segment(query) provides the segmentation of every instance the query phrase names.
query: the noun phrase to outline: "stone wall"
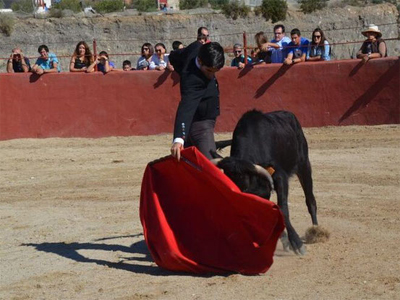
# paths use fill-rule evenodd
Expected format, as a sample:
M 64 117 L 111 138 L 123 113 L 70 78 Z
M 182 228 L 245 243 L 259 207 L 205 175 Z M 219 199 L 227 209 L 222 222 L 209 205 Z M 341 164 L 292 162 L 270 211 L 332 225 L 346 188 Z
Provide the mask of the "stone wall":
M 18 19 L 10 38 L 0 33 L 1 38 L 0 49 L 0 71 L 4 72 L 6 68 L 6 60 L 9 56 L 12 48 L 16 46 L 20 46 L 28 57 L 37 57 L 37 47 L 42 44 L 47 44 L 51 51 L 60 56 L 63 71 L 67 71 L 69 66 L 69 58 L 78 42 L 84 40 L 91 44 L 93 39 L 97 39 L 97 51 L 104 50 L 111 54 L 111 58 L 120 68 L 123 60 L 128 59 L 136 64 L 141 45 L 145 42 L 155 43 L 163 42 L 170 51 L 173 40 L 179 40 L 186 44 L 194 41 L 198 26 L 207 26 L 210 30 L 211 40 L 220 42 L 228 51 L 233 44 L 242 41 L 242 32 L 247 31 L 249 45 L 254 45 L 253 35 L 260 30 L 268 33 L 268 37 L 272 38 L 273 24 L 260 17 L 252 15 L 245 19 L 232 20 L 214 12 L 200 13 L 180 11 L 175 13 L 164 14 L 160 13 L 155 14 L 131 15 L 127 12 L 119 14 L 110 14 L 102 16 L 85 17 L 81 14 L 63 18 L 56 18 L 38 19 L 32 18 Z M 399 38 L 399 13 L 395 6 L 390 4 L 371 5 L 364 8 L 348 6 L 341 8 L 328 8 L 313 14 L 306 14 L 296 11 L 289 11 L 285 23 L 287 32 L 296 27 L 300 29 L 305 37 L 310 37 L 312 30 L 319 26 L 323 29 L 330 43 L 346 43 L 334 45 L 332 49 L 333 58 L 342 59 L 351 58 L 359 48 L 364 38 L 361 34 L 361 30 L 371 23 L 378 25 L 383 34 L 383 38 Z M 398 40 L 387 42 L 389 56 L 396 56 L 400 55 L 400 44 Z

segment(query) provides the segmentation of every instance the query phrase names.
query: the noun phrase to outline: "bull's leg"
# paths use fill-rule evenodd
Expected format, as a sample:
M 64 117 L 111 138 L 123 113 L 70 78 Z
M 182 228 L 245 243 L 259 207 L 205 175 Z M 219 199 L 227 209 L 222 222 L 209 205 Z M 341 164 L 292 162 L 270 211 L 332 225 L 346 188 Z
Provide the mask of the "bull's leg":
M 278 205 L 283 213 L 289 241 L 291 247 L 296 254 L 301 254 L 301 255 L 305 254 L 305 249 L 301 240 L 299 236 L 291 224 L 289 216 L 288 200 L 288 176 L 285 174 L 276 172 L 273 177 L 274 177 L 274 182 L 278 200 Z M 283 241 L 284 246 L 285 248 L 285 239 Z
M 317 206 L 315 198 L 313 192 L 313 187 L 312 174 L 311 165 L 308 159 L 307 160 L 307 161 L 300 165 L 299 166 L 297 175 L 302 186 L 305 195 L 306 203 L 309 213 L 310 213 L 313 225 L 318 225 L 317 218 Z

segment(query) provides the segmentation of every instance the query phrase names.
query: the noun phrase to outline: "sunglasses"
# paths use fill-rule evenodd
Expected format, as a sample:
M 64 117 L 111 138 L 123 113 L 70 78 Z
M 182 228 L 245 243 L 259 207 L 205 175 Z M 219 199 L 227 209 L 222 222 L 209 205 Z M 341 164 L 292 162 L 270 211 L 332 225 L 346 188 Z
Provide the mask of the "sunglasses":
M 148 48 L 143 48 L 142 52 L 143 51 L 148 51 L 150 49 Z
M 235 50 L 234 53 L 241 53 L 243 51 L 241 50 Z
M 155 49 L 156 52 L 162 52 L 162 50 L 160 49 Z
M 314 35 L 314 38 L 321 38 L 321 35 Z

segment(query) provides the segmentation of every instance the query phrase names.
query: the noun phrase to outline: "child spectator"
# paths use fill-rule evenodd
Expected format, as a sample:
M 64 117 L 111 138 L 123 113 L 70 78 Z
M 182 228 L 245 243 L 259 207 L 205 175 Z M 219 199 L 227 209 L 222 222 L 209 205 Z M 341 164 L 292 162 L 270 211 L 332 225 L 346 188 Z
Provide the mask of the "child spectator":
M 94 59 L 89 47 L 86 42 L 82 41 L 80 41 L 76 46 L 75 50 L 71 58 L 70 65 L 70 72 L 88 72 L 88 69 L 90 65 L 94 62 Z
M 90 65 L 87 72 L 92 72 L 94 69 L 95 64 L 97 64 L 97 70 L 104 73 L 105 74 L 111 71 L 115 68 L 115 64 L 111 61 L 110 62 L 109 57 L 106 51 L 101 51 L 95 62 Z
M 233 48 L 233 52 L 235 57 L 232 61 L 231 63 L 231 67 L 236 67 L 240 69 L 244 68 L 245 66 L 245 57 L 242 53 L 242 49 L 243 49 L 242 45 L 238 43 L 236 43 Z M 250 56 L 248 56 L 247 59 L 247 63 L 252 63 L 252 60 Z
M 184 47 L 183 43 L 179 41 L 174 41 L 172 44 L 173 51 L 174 50 L 183 49 Z
M 296 28 L 291 31 L 291 37 L 292 41 L 288 46 L 288 53 L 287 57 L 284 61 L 284 64 L 289 65 L 298 63 L 305 62 L 308 50 L 309 41 L 305 38 L 301 37 L 301 34 L 299 29 Z
M 28 72 L 31 70 L 29 58 L 24 57 L 22 50 L 19 48 L 14 48 L 7 63 L 7 72 L 10 73 L 14 73 L 12 72 L 19 73 Z
M 312 36 L 312 40 L 308 47 L 308 51 L 306 57 L 307 61 L 329 61 L 330 59 L 330 47 L 329 43 L 326 39 L 322 30 L 318 28 L 317 28 L 313 31 Z
M 128 60 L 124 60 L 126 61 L 123 61 L 122 67 L 123 71 L 130 71 L 135 69 L 133 67 L 132 69 L 131 63 L 132 62 Z
M 41 45 L 38 49 L 40 56 L 32 68 L 32 72 L 41 75 L 45 73 L 53 73 L 60 72 L 61 70 L 59 62 L 55 54 L 54 53 L 50 53 L 48 47 L 45 45 Z
M 252 62 L 256 64 L 267 63 L 271 63 L 271 53 L 269 50 L 270 44 L 265 33 L 261 31 L 262 32 L 258 32 L 255 36 L 255 41 L 259 50 L 256 61 Z

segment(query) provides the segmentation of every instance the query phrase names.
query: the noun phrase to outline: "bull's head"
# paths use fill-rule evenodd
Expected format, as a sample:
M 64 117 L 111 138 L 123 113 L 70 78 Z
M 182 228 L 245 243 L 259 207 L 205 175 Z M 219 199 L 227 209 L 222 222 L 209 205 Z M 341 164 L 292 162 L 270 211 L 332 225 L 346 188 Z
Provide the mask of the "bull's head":
M 268 171 L 262 167 L 258 165 L 253 164 L 248 161 L 239 159 L 232 157 L 227 157 L 223 158 L 218 158 L 211 160 L 218 168 L 222 169 L 227 176 L 237 185 L 242 192 L 254 194 L 263 198 L 269 199 L 272 191 L 274 187 L 272 178 Z

